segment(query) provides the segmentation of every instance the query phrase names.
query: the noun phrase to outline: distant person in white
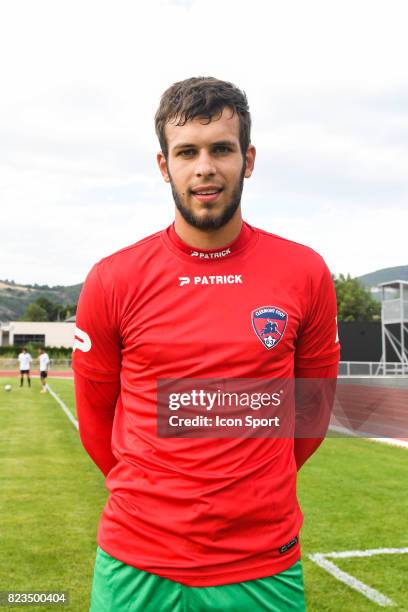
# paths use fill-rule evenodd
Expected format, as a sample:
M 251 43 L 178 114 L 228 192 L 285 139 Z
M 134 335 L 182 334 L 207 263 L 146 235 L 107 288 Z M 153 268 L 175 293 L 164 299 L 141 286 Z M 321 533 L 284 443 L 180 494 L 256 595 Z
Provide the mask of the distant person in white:
M 18 355 L 18 359 L 20 366 L 20 376 L 21 374 L 20 383 L 20 387 L 22 387 L 24 383 L 24 375 L 28 376 L 27 377 L 28 386 L 31 387 L 30 372 L 30 365 L 32 361 L 32 358 L 25 348 L 23 348 L 21 353 Z
M 40 349 L 39 353 L 39 357 L 40 377 L 42 388 L 40 393 L 47 393 L 47 387 L 46 380 L 48 375 L 48 371 L 50 360 L 48 354 L 42 349 Z

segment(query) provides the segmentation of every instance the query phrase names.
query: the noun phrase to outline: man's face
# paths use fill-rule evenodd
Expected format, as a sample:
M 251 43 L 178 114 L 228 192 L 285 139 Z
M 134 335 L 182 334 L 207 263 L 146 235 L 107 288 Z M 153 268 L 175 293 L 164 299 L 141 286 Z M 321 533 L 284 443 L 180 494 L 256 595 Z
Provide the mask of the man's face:
M 162 153 L 158 153 L 158 163 L 163 176 L 171 185 L 174 201 L 182 217 L 192 226 L 202 230 L 218 229 L 224 225 L 233 217 L 240 205 L 244 177 L 250 177 L 254 165 L 255 151 L 254 147 L 250 146 L 244 159 L 240 148 L 239 137 L 239 117 L 225 108 L 220 118 L 207 123 L 207 119 L 196 118 L 181 126 L 167 123 L 166 132 L 168 147 L 168 160 Z

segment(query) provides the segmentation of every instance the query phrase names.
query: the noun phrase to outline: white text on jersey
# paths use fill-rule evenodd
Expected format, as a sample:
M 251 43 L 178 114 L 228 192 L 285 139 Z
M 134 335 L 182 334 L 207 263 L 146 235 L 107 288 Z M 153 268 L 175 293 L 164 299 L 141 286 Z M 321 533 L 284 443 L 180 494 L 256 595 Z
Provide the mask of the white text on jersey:
M 204 276 L 184 277 L 179 277 L 179 286 L 183 286 L 191 283 L 195 285 L 212 285 L 239 284 L 243 284 L 242 274 L 236 275 L 229 274 L 231 275 Z
M 227 247 L 227 249 L 221 251 L 208 253 L 196 251 L 191 251 L 191 256 L 193 256 L 206 259 L 212 259 L 225 257 L 227 255 L 231 253 L 231 249 Z

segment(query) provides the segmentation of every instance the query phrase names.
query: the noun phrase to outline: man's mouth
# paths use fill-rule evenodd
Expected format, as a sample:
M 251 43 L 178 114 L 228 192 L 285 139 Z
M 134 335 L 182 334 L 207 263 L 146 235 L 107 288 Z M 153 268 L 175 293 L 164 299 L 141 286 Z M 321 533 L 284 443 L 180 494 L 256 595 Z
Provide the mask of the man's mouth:
M 197 188 L 191 191 L 194 197 L 201 202 L 211 202 L 215 201 L 223 190 L 222 188 L 213 187 L 203 188 Z

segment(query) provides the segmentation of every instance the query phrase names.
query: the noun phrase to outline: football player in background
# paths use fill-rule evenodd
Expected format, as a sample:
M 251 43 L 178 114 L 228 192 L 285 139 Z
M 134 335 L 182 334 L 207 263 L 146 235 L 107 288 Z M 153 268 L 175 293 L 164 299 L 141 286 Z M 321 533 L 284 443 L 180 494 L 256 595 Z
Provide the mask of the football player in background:
M 42 388 L 41 389 L 41 393 L 47 393 L 47 382 L 48 372 L 50 361 L 48 354 L 46 353 L 44 349 L 39 349 L 39 359 L 40 379 Z
M 20 372 L 20 387 L 23 387 L 24 383 L 24 376 L 27 376 L 27 381 L 28 387 L 31 387 L 30 368 L 31 368 L 32 358 L 30 354 L 24 347 L 18 357 Z

